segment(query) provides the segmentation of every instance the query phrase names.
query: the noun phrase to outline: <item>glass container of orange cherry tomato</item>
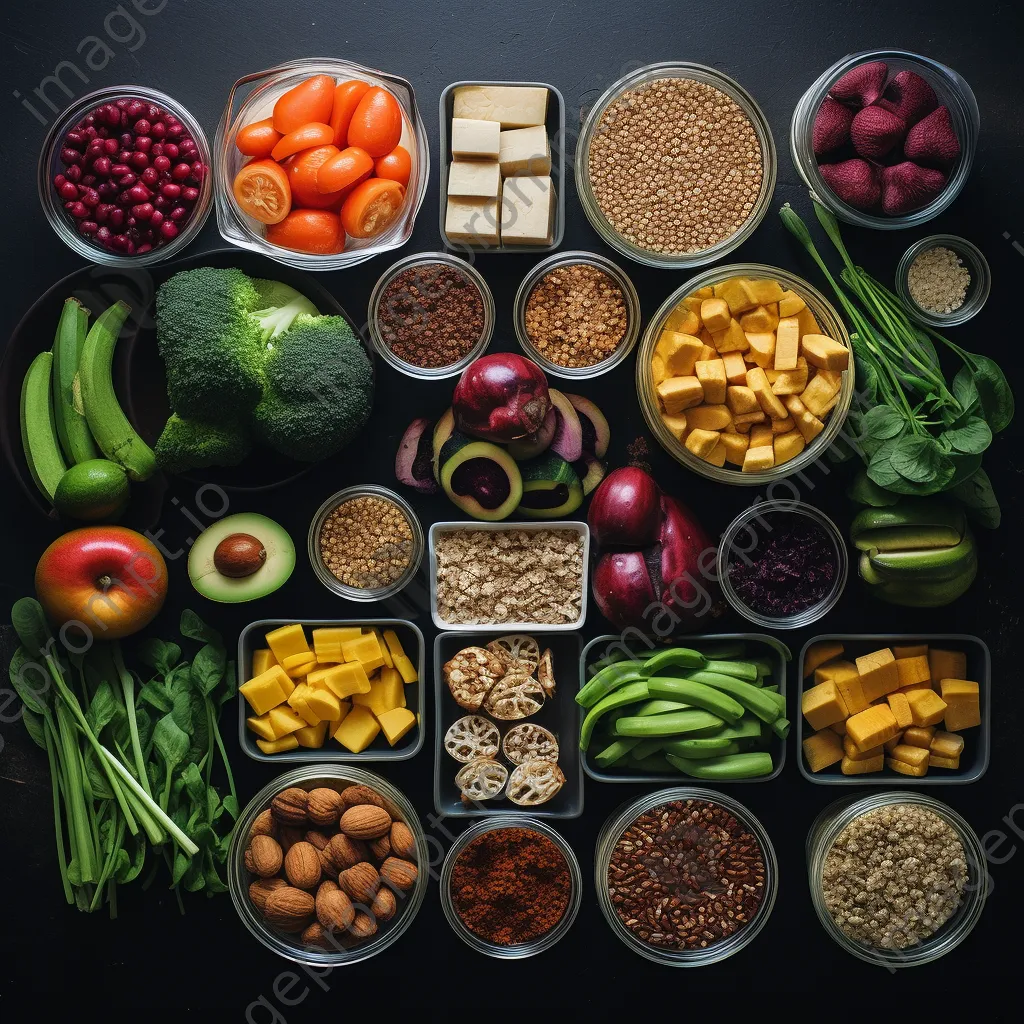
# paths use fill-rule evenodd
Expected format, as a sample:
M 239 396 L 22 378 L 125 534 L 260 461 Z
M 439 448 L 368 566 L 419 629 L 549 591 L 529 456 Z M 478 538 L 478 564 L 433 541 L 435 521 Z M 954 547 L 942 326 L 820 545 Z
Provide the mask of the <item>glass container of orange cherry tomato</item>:
M 397 248 L 409 240 L 425 192 L 429 171 L 428 144 L 411 85 L 401 78 L 346 61 L 324 58 L 296 60 L 238 80 L 231 90 L 214 145 L 216 214 L 220 233 L 227 241 L 305 270 L 336 270 L 359 263 L 378 253 Z

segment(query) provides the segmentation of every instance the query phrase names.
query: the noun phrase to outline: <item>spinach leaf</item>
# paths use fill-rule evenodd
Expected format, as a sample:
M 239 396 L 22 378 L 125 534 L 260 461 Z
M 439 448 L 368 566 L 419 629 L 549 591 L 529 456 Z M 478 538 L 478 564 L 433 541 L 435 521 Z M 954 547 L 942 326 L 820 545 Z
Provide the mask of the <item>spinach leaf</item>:
M 882 443 L 872 454 L 866 470 L 867 476 L 880 487 L 890 489 L 899 482 L 900 474 L 892 465 L 890 457 L 897 445 L 897 439 L 891 439 Z
M 86 719 L 93 732 L 98 735 L 106 725 L 114 719 L 117 713 L 120 702 L 115 695 L 109 682 L 105 679 L 95 691 L 86 714 Z
M 907 436 L 899 438 L 890 456 L 890 462 L 898 474 L 906 480 L 919 484 L 929 484 L 941 483 L 943 487 L 954 474 L 954 466 L 943 452 L 935 439 L 929 436 Z
M 31 655 L 36 656 L 45 650 L 51 638 L 49 627 L 41 605 L 35 598 L 21 598 L 14 603 L 11 610 L 11 623 L 17 633 L 20 643 Z
M 165 685 L 156 679 L 146 682 L 139 690 L 139 700 L 144 701 L 162 713 L 171 711 L 173 704 L 173 700 Z
M 133 881 L 140 874 L 145 863 L 146 845 L 145 837 L 141 834 L 132 840 L 133 849 L 130 854 L 126 854 L 126 862 L 120 871 L 116 872 L 114 876 L 117 883 L 125 883 Z
M 46 715 L 48 707 L 47 698 L 52 699 L 51 693 L 52 683 L 47 667 L 20 645 L 15 651 L 9 666 L 9 676 L 13 687 L 27 710 L 40 715 Z
M 203 872 L 203 854 L 201 852 L 192 857 L 190 864 L 182 880 L 182 884 L 186 891 L 193 892 L 199 891 L 205 886 L 205 878 Z
M 218 873 L 214 859 L 215 855 L 214 851 L 207 851 L 204 855 L 204 876 L 208 892 L 213 893 L 220 893 L 227 891 L 227 887 Z
M 1009 426 L 1014 414 L 1014 397 L 1002 370 L 995 361 L 986 356 L 970 353 L 964 353 L 966 361 L 970 367 L 984 417 L 995 434 Z
M 113 794 L 104 770 L 98 762 L 98 755 L 91 747 L 87 747 L 83 753 L 85 772 L 93 792 L 93 796 L 97 799 L 113 799 Z
M 886 405 L 877 405 L 866 412 L 862 418 L 862 436 L 883 440 L 894 438 L 906 429 L 906 420 L 900 413 Z
M 155 638 L 151 638 L 144 641 L 139 647 L 138 654 L 141 661 L 166 676 L 179 661 L 181 657 L 181 649 L 178 645 L 171 642 L 165 642 Z
M 989 446 L 994 438 L 988 423 L 981 417 L 973 415 L 968 417 L 961 424 L 945 431 L 940 438 L 945 439 L 953 449 L 963 453 L 975 455 L 983 453 Z
M 234 697 L 237 693 L 238 680 L 237 680 L 236 661 L 232 660 L 226 663 L 223 676 L 224 684 L 221 691 L 216 697 L 216 703 L 218 707 L 222 706 Z
M 183 760 L 189 749 L 189 737 L 176 723 L 172 715 L 168 714 L 159 719 L 154 729 L 153 741 L 156 748 L 164 759 L 166 765 L 172 770 Z
M 237 798 L 233 795 L 229 794 L 223 798 L 221 805 L 222 809 L 226 811 L 233 819 L 237 819 L 239 812 L 239 806 Z
M 191 682 L 202 695 L 209 695 L 220 683 L 224 675 L 226 663 L 226 654 L 222 647 L 207 643 L 199 651 L 193 660 L 191 668 Z
M 964 504 L 970 517 L 981 526 L 994 529 L 999 527 L 1001 520 L 1001 510 L 989 477 L 983 469 L 979 469 L 973 475 L 959 483 L 951 489 L 950 493 Z
M 46 749 L 45 726 L 44 719 L 38 714 L 25 707 L 22 710 L 22 719 L 26 729 L 31 739 L 41 748 Z
M 979 401 L 978 391 L 973 374 L 969 367 L 965 365 L 956 374 L 952 383 L 952 393 L 966 413 L 973 412 Z
M 193 761 L 185 767 L 181 774 L 181 778 L 184 784 L 184 788 L 193 804 L 199 805 L 205 813 L 207 800 L 207 788 L 201 772 L 197 764 Z
M 208 644 L 223 646 L 221 634 L 205 623 L 196 613 L 189 609 L 185 609 L 181 616 L 179 629 L 183 636 Z
M 870 479 L 864 470 L 859 470 L 847 489 L 846 494 L 852 501 L 873 507 L 888 507 L 896 504 L 899 500 L 899 496 L 878 485 Z

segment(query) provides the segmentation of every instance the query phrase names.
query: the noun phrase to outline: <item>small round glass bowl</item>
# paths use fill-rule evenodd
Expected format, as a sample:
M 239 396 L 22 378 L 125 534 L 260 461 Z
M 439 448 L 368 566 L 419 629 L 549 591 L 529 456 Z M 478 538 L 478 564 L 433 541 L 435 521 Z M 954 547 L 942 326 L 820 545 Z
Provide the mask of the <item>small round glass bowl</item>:
M 551 375 L 571 379 L 584 379 L 596 377 L 609 371 L 626 359 L 634 347 L 640 332 L 641 314 L 639 299 L 632 281 L 621 268 L 603 256 L 585 251 L 570 251 L 556 254 L 538 263 L 527 275 L 518 288 L 513 304 L 513 316 L 516 335 L 520 345 L 529 358 L 541 365 Z M 567 367 L 550 360 L 536 348 L 526 329 L 526 307 L 533 290 L 547 274 L 556 269 L 573 265 L 590 266 L 607 274 L 620 289 L 626 307 L 627 325 L 625 334 L 613 352 L 600 362 L 584 367 Z
M 730 606 L 748 621 L 768 629 L 792 629 L 806 626 L 820 619 L 837 603 L 845 588 L 849 570 L 849 558 L 844 538 L 835 523 L 815 507 L 800 501 L 786 500 L 769 500 L 756 503 L 745 510 L 733 520 L 723 533 L 717 556 L 717 574 L 723 594 Z M 836 572 L 831 590 L 818 603 L 787 616 L 775 617 L 760 613 L 746 605 L 732 586 L 729 570 L 736 556 L 744 557 L 755 552 L 762 539 L 762 532 L 770 533 L 772 528 L 767 522 L 767 517 L 802 516 L 817 524 L 831 541 L 835 556 Z
M 393 596 L 405 588 L 418 573 L 425 551 L 425 537 L 419 520 L 411 506 L 400 496 L 389 489 L 376 485 L 367 484 L 349 487 L 336 492 L 323 503 L 314 515 L 309 529 L 307 549 L 311 565 L 318 579 L 332 592 L 351 601 L 362 602 L 380 601 Z M 344 583 L 336 577 L 324 563 L 321 556 L 319 542 L 321 531 L 329 514 L 343 503 L 360 497 L 375 497 L 391 502 L 404 514 L 409 523 L 412 533 L 412 549 L 408 566 L 398 578 L 383 586 L 372 588 L 358 588 Z
M 430 857 L 424 832 L 415 809 L 405 795 L 379 775 L 346 765 L 319 764 L 295 769 L 278 777 L 261 789 L 245 808 L 235 824 L 228 856 L 228 883 L 231 900 L 238 915 L 249 932 L 267 949 L 291 961 L 312 966 L 340 967 L 366 960 L 384 951 L 400 938 L 410 926 L 423 903 L 428 886 Z M 286 788 L 295 787 L 307 790 L 323 787 L 340 791 L 352 784 L 366 785 L 381 796 L 391 817 L 406 824 L 414 836 L 419 870 L 413 887 L 407 892 L 394 891 L 399 905 L 395 918 L 381 925 L 377 933 L 368 940 L 344 949 L 344 940 L 339 940 L 339 948 L 328 950 L 302 944 L 298 935 L 290 935 L 270 928 L 248 896 L 249 885 L 255 878 L 244 866 L 244 856 L 252 826 L 258 815 L 269 807 L 274 797 Z
M 575 166 L 577 191 L 588 220 L 606 243 L 633 260 L 652 267 L 675 269 L 701 266 L 718 260 L 741 245 L 755 230 L 769 208 L 777 177 L 777 154 L 769 124 L 753 97 L 734 81 L 713 68 L 691 62 L 663 62 L 644 66 L 624 76 L 610 86 L 587 113 L 577 144 Z M 690 253 L 668 255 L 639 247 L 624 237 L 611 223 L 599 205 L 590 178 L 590 148 L 599 124 L 607 108 L 623 94 L 662 79 L 688 79 L 714 87 L 731 98 L 742 110 L 752 125 L 761 151 L 762 179 L 760 192 L 747 219 L 735 233 L 707 249 Z
M 459 938 L 476 951 L 500 959 L 521 959 L 535 955 L 551 948 L 570 930 L 580 908 L 582 892 L 582 876 L 576 856 L 564 838 L 552 828 L 536 818 L 505 814 L 493 816 L 466 829 L 457 839 L 445 857 L 440 876 L 440 894 L 443 914 Z M 564 856 L 570 876 L 571 890 L 567 909 L 557 924 L 550 930 L 530 941 L 513 945 L 501 945 L 489 942 L 468 928 L 456 910 L 452 897 L 452 876 L 456 862 L 467 846 L 479 836 L 504 829 L 517 829 L 537 832 L 551 841 Z
M 213 204 L 213 166 L 209 144 L 201 126 L 191 113 L 171 97 L 157 90 L 135 85 L 121 85 L 94 91 L 80 98 L 57 117 L 46 136 L 37 166 L 37 190 L 44 213 L 52 228 L 67 245 L 90 262 L 113 267 L 137 267 L 151 265 L 176 255 L 195 238 L 205 223 Z M 54 177 L 65 169 L 60 157 L 62 143 L 67 133 L 95 108 L 121 99 L 136 99 L 157 105 L 177 118 L 195 141 L 201 160 L 208 170 L 199 184 L 199 196 L 194 205 L 191 215 L 173 239 L 142 254 L 123 254 L 106 250 L 78 232 L 74 220 L 65 209 L 53 183 Z
M 375 350 L 385 362 L 408 376 L 424 380 L 441 379 L 458 375 L 472 362 L 484 353 L 493 335 L 495 316 L 495 306 L 492 293 L 484 278 L 472 265 L 456 256 L 442 252 L 426 252 L 412 255 L 398 261 L 385 272 L 376 283 L 370 297 L 368 309 L 368 332 Z M 379 317 L 381 303 L 388 287 L 395 278 L 411 268 L 426 268 L 440 265 L 451 268 L 464 275 L 477 287 L 483 304 L 484 325 L 479 338 L 467 354 L 454 362 L 440 367 L 421 367 L 400 358 L 383 339 Z
M 852 350 L 848 370 L 843 372 L 838 402 L 825 421 L 823 430 L 799 455 L 777 467 L 757 472 L 742 472 L 739 467 L 717 467 L 698 457 L 673 435 L 663 421 L 654 383 L 652 359 L 659 337 L 669 317 L 685 298 L 701 288 L 718 284 L 733 277 L 772 278 L 785 289 L 792 290 L 804 300 L 824 334 L 851 349 L 851 344 L 845 325 L 835 309 L 822 293 L 805 280 L 783 269 L 761 264 L 733 264 L 705 271 L 688 281 L 669 296 L 649 321 L 637 350 L 636 367 L 636 384 L 638 400 L 649 428 L 664 449 L 680 463 L 700 475 L 718 482 L 742 486 L 769 486 L 768 496 L 773 497 L 771 484 L 797 473 L 820 458 L 840 434 L 853 400 L 855 371 Z
M 232 87 L 215 137 L 214 150 L 216 216 L 220 234 L 228 242 L 298 268 L 310 271 L 338 270 L 361 263 L 377 254 L 400 247 L 409 240 L 426 190 L 429 173 L 429 146 L 411 84 L 405 79 L 347 61 L 330 58 L 308 58 L 292 61 L 240 78 Z M 285 92 L 317 73 L 331 75 L 338 81 L 360 79 L 389 90 L 401 106 L 404 123 L 401 144 L 412 156 L 412 168 L 401 216 L 381 235 L 367 239 L 346 238 L 344 251 L 336 254 L 310 254 L 273 245 L 266 241 L 264 225 L 240 211 L 232 193 L 233 180 L 247 159 L 234 146 L 234 138 L 240 128 L 271 115 L 276 100 Z
M 899 49 L 861 51 L 847 56 L 826 70 L 810 87 L 798 101 L 791 120 L 790 144 L 794 165 L 814 199 L 847 223 L 882 230 L 895 230 L 916 226 L 932 219 L 946 209 L 956 198 L 970 174 L 980 131 L 980 115 L 976 99 L 969 85 L 957 72 L 932 59 Z M 916 72 L 932 86 L 940 104 L 948 107 L 953 127 L 961 146 L 961 153 L 941 194 L 924 207 L 900 216 L 873 214 L 853 207 L 841 200 L 824 181 L 812 146 L 813 124 L 821 103 L 837 80 L 855 67 L 873 61 L 883 61 L 888 65 L 890 76 L 904 70 Z
M 607 819 L 598 836 L 595 848 L 595 883 L 598 904 L 605 919 L 615 935 L 629 948 L 643 957 L 660 964 L 678 967 L 701 967 L 716 963 L 734 955 L 750 944 L 763 928 L 771 914 L 778 891 L 778 863 L 772 843 L 760 822 L 743 804 L 724 794 L 707 788 L 685 786 L 665 789 L 646 794 L 621 807 Z M 616 910 L 609 892 L 608 875 L 613 852 L 623 833 L 641 814 L 671 802 L 688 800 L 705 801 L 725 808 L 756 840 L 761 850 L 765 870 L 764 889 L 761 902 L 751 922 L 725 939 L 698 950 L 672 950 L 656 947 L 640 939 L 623 923 Z
M 812 826 L 805 841 L 811 902 L 825 931 L 844 950 L 863 961 L 892 970 L 931 963 L 956 948 L 971 932 L 979 920 L 991 886 L 985 851 L 978 837 L 967 821 L 945 804 L 927 795 L 904 790 L 876 793 L 858 798 L 845 798 L 825 807 Z M 835 841 L 845 828 L 862 815 L 883 807 L 903 804 L 926 808 L 944 820 L 957 834 L 966 854 L 968 877 L 959 907 L 948 921 L 932 936 L 914 946 L 901 950 L 869 946 L 852 939 L 837 926 L 825 902 L 822 879 L 826 859 Z
M 958 236 L 939 234 L 923 238 L 909 248 L 900 261 L 896 273 L 896 289 L 911 316 L 923 324 L 940 328 L 962 324 L 977 314 L 985 304 L 991 290 L 991 271 L 987 260 L 981 250 L 966 239 Z M 962 264 L 970 272 L 970 280 L 964 301 L 957 309 L 947 313 L 939 313 L 920 306 L 912 297 L 909 286 L 909 270 L 919 255 L 936 248 L 946 248 L 956 253 Z

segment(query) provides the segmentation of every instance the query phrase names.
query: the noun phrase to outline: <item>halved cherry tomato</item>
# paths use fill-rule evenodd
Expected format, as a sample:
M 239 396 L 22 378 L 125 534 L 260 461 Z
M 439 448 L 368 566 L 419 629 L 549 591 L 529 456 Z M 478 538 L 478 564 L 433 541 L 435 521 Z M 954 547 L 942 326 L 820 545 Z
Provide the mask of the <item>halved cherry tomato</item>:
M 235 137 L 235 145 L 242 154 L 259 159 L 269 157 L 273 149 L 283 136 L 273 128 L 272 118 L 267 118 L 245 126 L 239 130 Z
M 376 159 L 374 166 L 376 177 L 396 181 L 403 186 L 407 186 L 411 173 L 412 162 L 410 153 L 403 147 L 399 145 L 386 155 Z
M 291 89 L 278 98 L 273 109 L 272 121 L 274 129 L 282 134 L 287 134 L 310 122 L 330 123 L 334 100 L 335 82 L 332 76 L 321 74 L 310 78 Z
M 379 178 L 372 178 L 357 185 L 346 199 L 341 210 L 342 224 L 347 234 L 355 238 L 368 238 L 381 234 L 397 219 L 403 206 L 405 190 L 398 182 Z
M 373 173 L 374 163 L 372 158 L 363 150 L 351 145 L 322 164 L 317 174 L 317 189 L 324 193 L 336 192 L 355 184 L 367 178 Z
M 340 152 L 335 145 L 327 145 L 303 151 L 287 159 L 283 165 L 287 172 L 293 199 L 293 207 L 316 208 L 329 208 L 343 198 L 343 191 L 323 195 L 316 188 L 317 171 L 324 162 Z
M 351 80 L 340 83 L 335 89 L 333 112 L 330 120 L 330 124 L 335 133 L 335 139 L 342 143 L 347 139 L 347 133 L 353 114 L 361 99 L 370 88 L 369 84 L 360 80 Z
M 273 159 L 281 161 L 292 155 L 305 149 L 332 144 L 334 140 L 333 132 L 328 124 L 320 122 L 310 122 L 287 134 L 280 140 L 271 152 Z
M 391 152 L 398 144 L 401 138 L 403 125 L 401 107 L 393 95 L 384 88 L 372 87 L 362 96 L 353 114 L 349 125 L 347 139 L 348 145 L 362 148 L 373 157 L 381 157 Z
M 316 254 L 335 254 L 343 251 L 345 238 L 338 214 L 327 210 L 296 209 L 279 223 L 267 228 L 266 239 L 269 243 L 292 250 Z
M 233 182 L 233 195 L 241 210 L 266 225 L 275 225 L 288 216 L 292 203 L 291 191 L 287 175 L 283 168 L 270 158 L 250 162 L 240 169 Z

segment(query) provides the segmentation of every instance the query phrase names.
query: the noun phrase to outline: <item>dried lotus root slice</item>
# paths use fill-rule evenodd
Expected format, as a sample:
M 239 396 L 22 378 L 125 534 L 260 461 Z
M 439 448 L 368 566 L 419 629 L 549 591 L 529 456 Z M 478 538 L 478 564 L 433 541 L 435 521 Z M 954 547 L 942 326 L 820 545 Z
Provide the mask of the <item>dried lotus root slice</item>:
M 510 801 L 521 806 L 536 806 L 551 800 L 560 790 L 566 781 L 564 774 L 557 764 L 544 760 L 530 760 L 516 767 L 509 778 L 506 795 Z
M 540 651 L 538 642 L 531 636 L 524 634 L 511 634 L 496 639 L 487 644 L 487 649 L 501 659 L 507 670 L 514 670 L 531 674 L 535 672 L 538 666 L 540 658 Z
M 472 646 L 461 650 L 443 666 L 442 673 L 454 699 L 463 708 L 473 711 L 479 709 L 488 693 L 494 685 L 505 673 L 505 666 L 498 657 L 484 648 Z
M 556 738 L 548 729 L 533 723 L 525 723 L 512 727 L 504 738 L 502 746 L 503 752 L 507 759 L 516 766 L 535 759 L 557 762 L 559 754 L 559 746 Z
M 484 702 L 483 709 L 493 717 L 505 721 L 526 718 L 540 710 L 545 700 L 545 693 L 537 679 L 524 673 L 509 671 L 489 692 Z
M 445 750 L 455 759 L 465 763 L 480 758 L 487 759 L 492 758 L 498 753 L 500 737 L 499 729 L 494 723 L 479 715 L 463 716 L 455 722 L 448 729 L 444 739 Z
M 508 778 L 508 769 L 498 761 L 488 758 L 477 758 L 464 765 L 457 774 L 455 780 L 463 796 L 471 800 L 482 801 L 496 798 L 503 792 Z
M 550 649 L 545 649 L 540 659 L 536 673 L 539 682 L 545 693 L 548 697 L 552 696 L 555 692 L 556 685 L 553 670 L 553 657 Z

